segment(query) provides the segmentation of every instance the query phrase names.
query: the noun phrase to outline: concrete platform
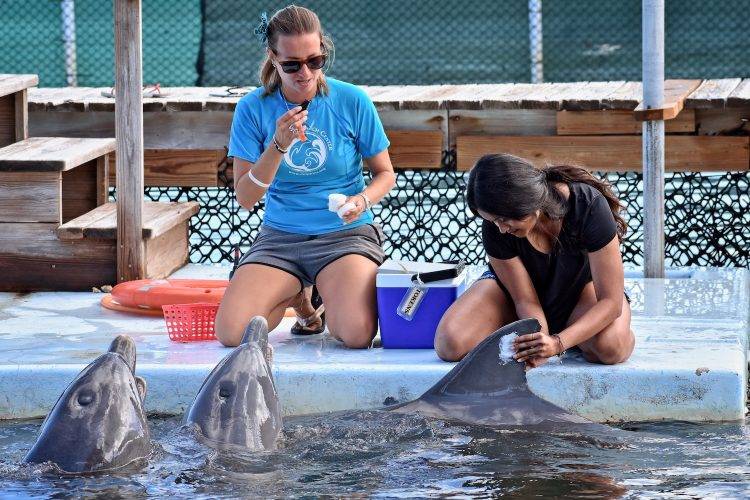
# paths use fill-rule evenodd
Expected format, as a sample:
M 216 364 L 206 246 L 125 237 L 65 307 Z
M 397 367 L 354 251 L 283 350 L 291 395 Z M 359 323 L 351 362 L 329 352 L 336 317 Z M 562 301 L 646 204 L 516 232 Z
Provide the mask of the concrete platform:
M 616 366 L 593 365 L 571 356 L 527 373 L 531 389 L 542 397 L 562 407 L 596 421 L 634 421 L 672 419 L 695 421 L 723 421 L 744 419 L 747 379 L 747 346 L 750 286 L 747 269 L 693 269 L 672 271 L 673 279 L 647 280 L 629 272 L 625 287 L 633 300 L 633 327 L 637 337 L 636 351 L 627 363 Z M 193 398 L 205 376 L 228 351 L 217 342 L 175 343 L 168 340 L 163 320 L 118 313 L 100 308 L 101 294 L 53 292 L 23 295 L 0 293 L 0 419 L 44 417 L 71 379 L 89 362 L 104 351 L 114 334 L 127 333 L 136 340 L 138 349 L 137 373 L 147 379 L 149 388 L 146 404 L 149 413 L 180 414 Z M 453 366 L 438 359 L 432 350 L 348 350 L 325 334 L 301 339 L 288 334 L 293 320 L 287 318 L 271 336 L 275 351 L 274 373 L 286 415 L 381 406 L 387 398 L 405 402 L 418 396 Z M 227 268 L 188 266 L 178 274 L 184 277 L 225 277 Z

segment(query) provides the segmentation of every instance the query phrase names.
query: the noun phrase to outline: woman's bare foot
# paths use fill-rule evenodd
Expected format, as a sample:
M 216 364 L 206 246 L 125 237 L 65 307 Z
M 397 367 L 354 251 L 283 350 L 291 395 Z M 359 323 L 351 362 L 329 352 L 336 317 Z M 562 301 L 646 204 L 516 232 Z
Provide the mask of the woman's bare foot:
M 307 334 L 318 333 L 324 327 L 324 321 L 322 316 L 323 310 L 322 305 L 317 308 L 312 304 L 313 286 L 303 288 L 299 294 L 292 299 L 290 305 L 294 310 L 297 317 L 297 323 L 292 328 L 292 333 L 299 334 Z

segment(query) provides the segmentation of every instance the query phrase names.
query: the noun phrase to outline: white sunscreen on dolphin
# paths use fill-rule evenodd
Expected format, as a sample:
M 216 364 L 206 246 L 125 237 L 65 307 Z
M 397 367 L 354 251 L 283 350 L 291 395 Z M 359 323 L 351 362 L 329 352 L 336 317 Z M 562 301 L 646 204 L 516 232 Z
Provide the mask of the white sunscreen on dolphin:
M 506 364 L 510 361 L 515 361 L 514 357 L 516 353 L 513 343 L 517 337 L 517 333 L 511 333 L 500 338 L 500 342 L 499 357 L 502 364 Z

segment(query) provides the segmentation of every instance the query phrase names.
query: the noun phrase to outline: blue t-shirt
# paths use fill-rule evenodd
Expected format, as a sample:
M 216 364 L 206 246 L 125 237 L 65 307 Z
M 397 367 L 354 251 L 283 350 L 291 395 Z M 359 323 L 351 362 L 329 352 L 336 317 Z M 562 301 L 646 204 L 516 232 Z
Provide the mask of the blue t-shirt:
M 361 192 L 365 188 L 362 159 L 374 156 L 387 148 L 389 143 L 372 101 L 363 90 L 354 85 L 328 78 L 329 95 L 316 95 L 309 106 L 305 142 L 294 139 L 282 160 L 276 175 L 267 191 L 264 225 L 282 231 L 301 234 L 322 234 L 355 227 L 373 221 L 371 211 L 364 212 L 358 220 L 345 226 L 337 214 L 328 210 L 328 195 L 334 193 L 341 193 L 350 196 Z M 234 114 L 229 143 L 229 156 L 236 157 L 255 163 L 272 141 L 277 119 L 296 105 L 286 101 L 279 90 L 267 96 L 263 96 L 263 86 L 239 100 Z

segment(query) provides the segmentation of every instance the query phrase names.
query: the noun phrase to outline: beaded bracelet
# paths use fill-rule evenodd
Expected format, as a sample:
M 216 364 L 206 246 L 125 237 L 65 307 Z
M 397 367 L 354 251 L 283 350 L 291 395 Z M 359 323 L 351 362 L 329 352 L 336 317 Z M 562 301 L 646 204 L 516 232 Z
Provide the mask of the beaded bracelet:
M 288 152 L 288 148 L 286 149 L 282 148 L 279 144 L 274 134 L 273 138 L 273 142 L 275 147 L 278 152 L 282 154 L 286 154 Z
M 560 339 L 559 334 L 554 334 L 551 336 L 555 337 L 559 347 L 559 351 L 557 355 L 558 356 L 562 356 L 565 354 L 565 350 L 564 345 L 561 338 Z

